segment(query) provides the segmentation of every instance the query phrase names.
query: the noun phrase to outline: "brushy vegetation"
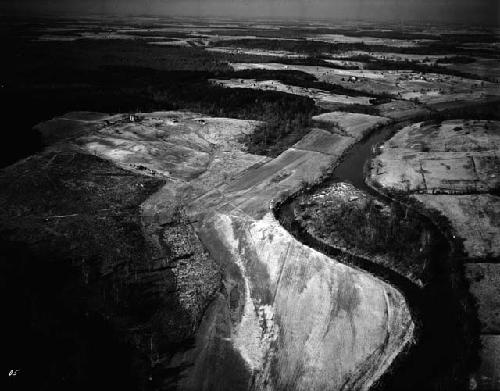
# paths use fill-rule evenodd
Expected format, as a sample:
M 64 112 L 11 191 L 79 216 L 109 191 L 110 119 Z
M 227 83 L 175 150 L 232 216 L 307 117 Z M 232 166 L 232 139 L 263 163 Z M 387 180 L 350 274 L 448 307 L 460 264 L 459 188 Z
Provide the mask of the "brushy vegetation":
M 434 245 L 429 228 L 422 218 L 410 209 L 406 209 L 398 202 L 392 202 L 387 210 L 383 210 L 377 202 L 369 195 L 365 203 L 351 202 L 345 199 L 335 197 L 336 202 L 323 204 L 314 202 L 308 206 L 300 207 L 300 215 L 304 224 L 312 229 L 314 233 L 328 242 L 341 247 L 353 249 L 372 256 L 376 255 L 387 258 L 397 270 L 406 274 L 410 273 L 419 278 L 423 277 L 424 268 L 434 250 Z
M 455 249 L 449 249 L 446 240 L 427 218 L 432 212 L 423 210 L 421 205 L 411 201 L 407 204 L 391 203 L 383 212 L 370 198 L 362 207 L 358 202 L 340 201 L 338 197 L 329 207 L 302 196 L 309 201 L 295 207 L 295 214 L 301 217 L 300 225 L 315 239 L 308 245 L 331 254 L 332 246 L 347 248 L 359 254 L 364 252 L 371 260 L 367 263 L 362 262 L 361 267 L 368 270 L 372 262 L 377 265 L 381 262 L 386 267 L 409 279 L 420 278 L 425 284 L 424 289 L 416 291 L 404 284 L 398 285 L 404 289 L 406 297 L 412 305 L 413 314 L 417 320 L 417 334 L 418 342 L 397 366 L 387 373 L 376 389 L 393 390 L 439 390 L 466 389 L 468 380 L 466 374 L 476 370 L 479 362 L 477 354 L 479 346 L 477 315 L 463 276 L 463 264 Z M 451 234 L 451 228 L 447 220 L 438 216 L 440 229 Z M 402 281 L 390 274 L 382 274 L 394 284 Z M 410 201 L 404 197 L 398 199 L 403 202 Z
M 161 300 L 160 294 L 137 295 L 139 282 L 137 270 L 144 269 L 149 265 L 138 206 L 161 185 L 162 181 L 130 173 L 96 157 L 74 153 L 52 153 L 31 158 L 2 172 L 0 176 L 2 191 L 0 198 L 0 290 L 2 307 L 10 315 L 2 322 L 5 331 L 2 342 L 3 358 L 16 363 L 23 371 L 21 389 L 95 389 L 118 386 L 123 390 L 138 389 L 138 373 L 148 369 L 139 362 L 140 354 L 124 340 L 122 330 L 132 324 L 142 323 L 156 311 L 156 303 Z M 175 310 L 175 299 L 166 305 Z M 152 292 L 152 286 L 148 284 L 147 292 Z M 174 318 L 181 318 L 179 309 Z
M 318 113 L 317 112 L 312 101 L 308 106 L 309 110 L 303 111 L 303 105 L 295 106 L 296 109 L 302 109 L 301 111 L 295 111 L 293 115 L 289 117 L 283 116 L 273 111 L 273 108 L 267 109 L 264 113 L 265 122 L 255 130 L 253 134 L 246 136 L 244 140 L 249 152 L 257 154 L 263 154 L 271 156 L 276 156 L 300 140 L 303 136 L 309 132 L 309 127 L 312 123 L 310 115 Z M 293 106 L 286 106 L 286 110 L 295 110 Z

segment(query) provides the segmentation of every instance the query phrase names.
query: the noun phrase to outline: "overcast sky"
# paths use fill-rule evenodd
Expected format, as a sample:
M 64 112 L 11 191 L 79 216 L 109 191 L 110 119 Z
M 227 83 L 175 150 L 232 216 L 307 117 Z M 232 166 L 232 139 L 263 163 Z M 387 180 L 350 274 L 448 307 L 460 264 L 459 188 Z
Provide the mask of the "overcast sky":
M 499 6 L 500 0 L 0 0 L 0 8 L 1 12 L 60 14 L 100 14 L 173 15 L 208 16 L 268 17 L 347 19 L 422 21 L 434 21 L 476 23 L 498 24 L 500 19 Z

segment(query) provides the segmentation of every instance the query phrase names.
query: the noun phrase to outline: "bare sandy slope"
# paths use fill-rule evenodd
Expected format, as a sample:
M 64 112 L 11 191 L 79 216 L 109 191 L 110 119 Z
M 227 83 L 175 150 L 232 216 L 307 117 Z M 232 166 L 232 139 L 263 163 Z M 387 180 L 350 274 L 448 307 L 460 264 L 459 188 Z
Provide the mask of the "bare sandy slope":
M 307 390 L 341 389 L 347 385 L 349 389 L 367 389 L 387 368 L 400 351 L 411 339 L 413 327 L 404 299 L 394 288 L 363 272 L 350 268 L 299 243 L 285 231 L 269 212 L 258 220 L 237 209 L 211 215 L 200 228 L 201 235 L 213 256 L 234 262 L 239 266 L 244 278 L 246 299 L 241 321 L 234 329 L 233 342 L 255 375 L 257 389 L 284 389 Z
M 238 140 L 241 135 L 252 130 L 255 124 L 247 121 L 203 117 L 192 113 L 167 112 L 141 115 L 132 122 L 124 116 L 109 116 L 87 113 L 75 113 L 39 125 L 44 135 L 105 158 L 127 169 L 169 179 L 168 184 L 142 205 L 143 218 L 151 222 L 151 239 L 155 239 L 154 228 L 169 227 L 171 217 L 176 209 L 184 207 L 200 239 L 220 268 L 223 278 L 222 291 L 207 309 L 199 327 L 194 346 L 174 356 L 168 366 L 183 369 L 178 388 L 188 390 L 247 389 L 252 381 L 256 389 L 267 390 L 279 389 L 304 390 L 343 389 L 366 390 L 385 372 L 398 354 L 412 341 L 414 326 L 405 299 L 398 290 L 366 272 L 349 267 L 298 242 L 280 225 L 271 212 L 273 200 L 286 196 L 315 180 L 354 142 L 356 138 L 316 129 L 294 146 L 273 160 L 243 152 Z M 72 140 L 64 139 L 65 124 L 71 129 Z M 196 272 L 187 266 L 186 273 L 195 279 Z
M 304 138 L 301 150 L 292 148 L 275 159 L 254 170 L 248 170 L 237 180 L 203 196 L 190 205 L 190 214 L 195 221 L 202 221 L 197 231 L 212 255 L 224 262 L 232 262 L 238 265 L 245 281 L 246 306 L 240 324 L 234 328 L 234 343 L 254 373 L 257 389 L 321 390 L 326 389 L 367 389 L 387 368 L 403 347 L 410 343 L 413 331 L 413 324 L 404 299 L 398 291 L 367 273 L 348 267 L 297 242 L 275 219 L 270 210 L 273 198 L 300 188 L 302 181 L 312 181 L 338 157 L 347 144 L 331 144 L 328 154 L 307 149 L 310 144 Z M 315 131 L 315 140 L 323 135 Z

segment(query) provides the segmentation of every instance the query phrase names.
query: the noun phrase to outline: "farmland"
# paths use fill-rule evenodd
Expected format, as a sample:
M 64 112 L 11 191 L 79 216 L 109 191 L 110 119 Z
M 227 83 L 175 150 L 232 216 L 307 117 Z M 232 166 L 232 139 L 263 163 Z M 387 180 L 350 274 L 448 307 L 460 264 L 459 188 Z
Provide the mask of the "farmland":
M 32 388 L 41 381 L 46 389 L 79 389 L 105 386 L 137 390 L 237 390 L 408 389 L 417 390 L 494 389 L 500 376 L 498 303 L 500 120 L 498 32 L 478 27 L 409 26 L 324 22 L 214 19 L 90 17 L 4 21 L 1 97 L 5 108 L 0 196 L 2 244 L 2 302 L 14 315 L 6 321 L 10 333 L 4 349 L 30 374 L 21 385 Z M 112 361 L 108 371 L 96 370 Z

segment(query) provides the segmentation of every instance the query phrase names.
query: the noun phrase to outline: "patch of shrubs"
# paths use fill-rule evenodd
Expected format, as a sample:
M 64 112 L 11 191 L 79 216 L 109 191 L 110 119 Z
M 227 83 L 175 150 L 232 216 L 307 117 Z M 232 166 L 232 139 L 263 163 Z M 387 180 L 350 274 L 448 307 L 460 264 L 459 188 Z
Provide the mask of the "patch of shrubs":
M 379 205 L 371 198 L 364 204 L 346 202 L 337 207 L 322 207 L 319 213 L 315 213 L 312 223 L 315 230 L 332 242 L 336 242 L 348 248 L 356 248 L 364 252 L 374 255 L 387 256 L 398 264 L 398 267 L 416 274 L 421 274 L 426 261 L 430 259 L 434 245 L 431 232 L 421 217 L 414 212 L 398 203 L 394 202 L 390 204 L 390 213 L 381 209 Z

